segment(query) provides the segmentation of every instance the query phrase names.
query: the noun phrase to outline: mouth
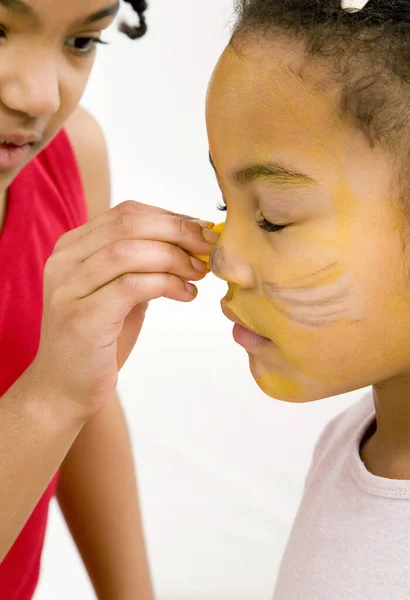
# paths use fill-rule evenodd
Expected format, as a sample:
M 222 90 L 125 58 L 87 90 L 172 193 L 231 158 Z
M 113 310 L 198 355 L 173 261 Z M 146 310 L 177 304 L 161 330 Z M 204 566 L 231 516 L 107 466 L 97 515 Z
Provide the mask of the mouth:
M 0 145 L 5 146 L 10 146 L 21 147 L 39 142 L 41 138 L 40 134 L 34 131 L 28 132 L 20 130 L 10 133 L 5 133 L 0 131 Z
M 274 343 L 268 338 L 251 329 L 244 324 L 226 304 L 221 304 L 222 311 L 226 318 L 234 323 L 233 334 L 234 339 L 236 342 L 247 350 L 254 350 L 268 344 Z
M 36 132 L 17 131 L 12 133 L 5 133 L 0 131 L 0 171 L 6 171 L 22 166 L 28 157 L 31 147 L 41 140 L 41 135 Z

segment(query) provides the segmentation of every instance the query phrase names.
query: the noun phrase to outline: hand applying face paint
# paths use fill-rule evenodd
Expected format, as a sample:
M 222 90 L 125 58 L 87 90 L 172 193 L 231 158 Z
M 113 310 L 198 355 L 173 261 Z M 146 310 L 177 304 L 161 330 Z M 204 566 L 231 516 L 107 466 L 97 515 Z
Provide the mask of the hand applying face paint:
M 225 226 L 225 222 L 222 222 L 211 227 L 212 230 L 220 234 L 222 234 Z M 205 262 L 209 269 L 209 267 L 210 255 L 196 254 L 193 255 L 204 262 Z

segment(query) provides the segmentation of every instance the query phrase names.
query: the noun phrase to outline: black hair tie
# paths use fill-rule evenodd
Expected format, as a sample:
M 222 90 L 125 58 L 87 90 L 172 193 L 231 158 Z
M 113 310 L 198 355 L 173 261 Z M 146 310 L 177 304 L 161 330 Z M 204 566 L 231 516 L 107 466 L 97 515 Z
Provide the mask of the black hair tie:
M 349 15 L 352 20 L 365 21 L 370 24 L 378 26 L 382 26 L 389 23 L 402 24 L 406 24 L 410 23 L 410 4 L 409 0 L 369 0 L 362 9 L 346 8 L 344 9 Z
M 128 3 L 129 3 L 137 14 L 139 18 L 139 24 L 134 26 L 131 25 L 124 21 L 120 23 L 119 30 L 124 33 L 131 39 L 136 39 L 140 38 L 145 34 L 147 30 L 147 26 L 145 17 L 144 13 L 148 7 L 146 0 L 123 0 Z

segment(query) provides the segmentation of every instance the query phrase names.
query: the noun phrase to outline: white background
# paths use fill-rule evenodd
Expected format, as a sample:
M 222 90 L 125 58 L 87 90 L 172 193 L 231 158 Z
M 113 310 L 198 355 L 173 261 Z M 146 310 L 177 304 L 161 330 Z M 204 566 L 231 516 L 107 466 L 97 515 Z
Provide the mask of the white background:
M 129 422 L 134 450 L 148 550 L 157 600 L 270 600 L 279 563 L 300 498 L 315 441 L 329 419 L 360 396 L 362 392 L 305 405 L 289 405 L 264 396 L 248 373 L 246 352 L 233 343 L 230 325 L 220 312 L 219 303 L 226 286 L 211 275 L 199 285 L 199 297 L 190 305 L 160 300 L 151 305 L 143 333 L 120 377 L 120 393 Z M 112 170 L 113 204 L 131 198 L 218 222 L 225 217 L 216 211 L 219 194 L 207 156 L 208 150 L 204 118 L 204 101 L 208 80 L 217 59 L 228 39 L 232 1 L 154 0 L 147 14 L 150 31 L 143 40 L 132 42 L 112 28 L 105 36 L 113 45 L 101 49 L 83 104 L 99 119 L 108 140 Z M 53 500 L 44 555 L 42 577 L 35 600 L 91 600 L 95 597 L 56 504 Z

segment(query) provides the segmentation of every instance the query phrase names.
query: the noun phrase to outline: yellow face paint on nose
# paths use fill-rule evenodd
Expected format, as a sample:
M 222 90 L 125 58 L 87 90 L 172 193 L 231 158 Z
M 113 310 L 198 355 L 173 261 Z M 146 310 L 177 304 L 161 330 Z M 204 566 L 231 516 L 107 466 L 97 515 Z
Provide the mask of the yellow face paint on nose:
M 209 263 L 210 255 L 200 254 L 194 254 L 195 257 L 201 260 L 207 264 L 208 268 L 209 268 Z M 216 232 L 222 234 L 223 231 L 225 226 L 225 222 L 223 222 L 213 226 L 211 229 Z

